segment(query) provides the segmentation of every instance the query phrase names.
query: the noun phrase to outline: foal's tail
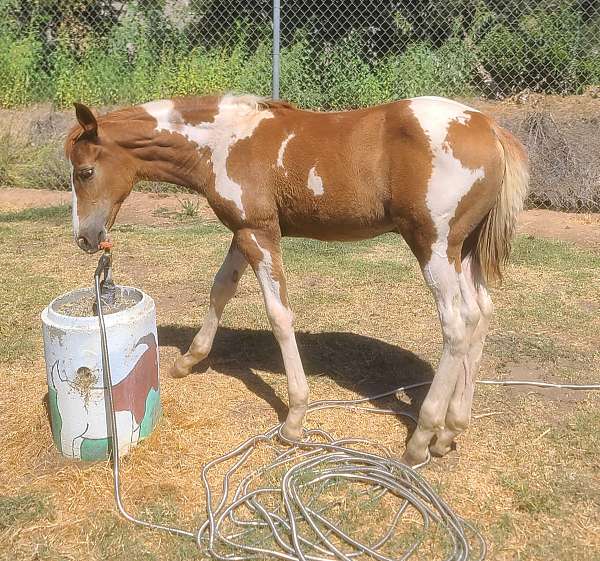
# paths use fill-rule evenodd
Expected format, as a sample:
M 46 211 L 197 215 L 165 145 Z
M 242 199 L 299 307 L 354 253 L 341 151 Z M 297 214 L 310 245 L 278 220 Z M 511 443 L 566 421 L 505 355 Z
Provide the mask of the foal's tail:
M 498 140 L 500 154 L 504 162 L 504 171 L 502 185 L 494 206 L 480 225 L 477 242 L 473 250 L 473 257 L 477 261 L 487 282 L 502 281 L 502 269 L 508 259 L 516 226 L 517 217 L 522 208 L 527 193 L 529 177 L 527 154 L 522 144 L 510 133 L 498 125 L 494 123 L 493 128 Z

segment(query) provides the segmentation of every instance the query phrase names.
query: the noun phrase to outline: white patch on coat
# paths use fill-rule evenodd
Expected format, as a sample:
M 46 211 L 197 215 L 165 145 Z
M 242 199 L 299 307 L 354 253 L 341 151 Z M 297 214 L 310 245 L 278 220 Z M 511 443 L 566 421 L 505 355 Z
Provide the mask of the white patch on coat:
M 476 181 L 484 177 L 484 168 L 471 169 L 465 166 L 454 155 L 452 149 L 446 141 L 448 130 L 452 123 L 466 124 L 472 116 L 468 113 L 477 111 L 454 101 L 436 97 L 421 97 L 410 100 L 410 107 L 423 130 L 430 140 L 430 145 L 433 156 L 431 175 L 429 179 L 426 200 L 437 233 L 437 237 L 432 247 L 432 252 L 446 258 L 450 225 L 460 201 L 469 191 Z
M 240 140 L 250 137 L 263 120 L 274 117 L 271 111 L 260 108 L 260 98 L 252 96 L 224 96 L 219 103 L 217 113 L 212 122 L 205 122 L 194 125 L 185 122 L 181 114 L 176 110 L 173 100 L 164 100 L 147 103 L 141 106 L 145 110 L 156 120 L 157 124 L 155 128 L 158 132 L 165 131 L 182 135 L 188 140 L 195 143 L 199 149 L 208 148 L 211 152 L 210 160 L 215 178 L 215 189 L 220 196 L 235 203 L 240 211 L 241 219 L 245 219 L 245 212 L 242 202 L 242 185 L 230 178 L 227 171 L 227 161 L 231 148 Z
M 313 166 L 310 170 L 308 176 L 308 180 L 307 185 L 310 190 L 316 195 L 314 196 L 319 196 L 323 195 L 324 191 L 323 182 L 321 177 L 317 174 L 316 170 L 316 166 Z
M 282 142 L 278 151 L 277 166 L 283 168 L 284 166 L 283 162 L 285 151 L 289 142 L 295 137 L 295 133 L 290 133 Z M 286 173 L 287 175 L 287 170 Z
M 280 283 L 273 278 L 273 266 L 271 253 L 260 245 L 254 234 L 252 232 L 251 237 L 254 242 L 263 255 L 263 258 L 259 264 L 257 274 L 262 285 L 268 287 L 268 291 L 265 291 L 265 299 L 274 298 L 278 305 L 283 305 L 280 298 Z
M 77 196 L 74 183 L 74 169 L 71 163 L 71 171 L 70 176 L 72 196 L 72 217 L 73 233 L 75 241 L 79 236 L 79 222 L 77 202 Z

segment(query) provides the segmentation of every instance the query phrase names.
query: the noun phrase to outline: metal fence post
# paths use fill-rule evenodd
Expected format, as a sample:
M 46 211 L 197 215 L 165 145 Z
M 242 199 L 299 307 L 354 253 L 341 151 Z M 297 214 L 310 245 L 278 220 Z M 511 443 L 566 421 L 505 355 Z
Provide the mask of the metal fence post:
M 280 81 L 280 4 L 280 0 L 273 0 L 273 38 L 272 61 L 272 98 L 276 100 L 279 99 Z

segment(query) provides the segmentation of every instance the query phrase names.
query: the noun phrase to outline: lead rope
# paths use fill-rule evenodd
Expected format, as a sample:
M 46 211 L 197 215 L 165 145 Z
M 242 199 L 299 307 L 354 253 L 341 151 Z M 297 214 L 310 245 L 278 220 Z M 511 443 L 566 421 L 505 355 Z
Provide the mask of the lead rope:
M 455 513 L 418 472 L 431 458 L 411 469 L 394 458 L 390 450 L 380 444 L 361 438 L 334 439 L 328 432 L 319 429 L 305 430 L 302 442 L 293 442 L 282 436 L 282 423 L 248 439 L 229 452 L 207 463 L 201 471 L 206 500 L 207 518 L 195 532 L 143 520 L 130 515 L 123 505 L 120 486 L 120 466 L 116 417 L 113 402 L 113 389 L 102 301 L 101 275 L 110 282 L 112 257 L 108 247 L 101 256 L 95 272 L 95 293 L 101 343 L 103 377 L 109 409 L 114 495 L 118 511 L 125 519 L 141 526 L 195 539 L 198 548 L 220 561 L 242 561 L 264 557 L 295 561 L 350 561 L 362 555 L 381 561 L 406 561 L 424 543 L 428 533 L 439 540 L 441 532 L 450 551 L 443 561 L 484 560 L 487 551 L 485 539 L 473 525 Z M 367 488 L 360 496 L 363 504 L 383 499 L 388 494 L 401 500 L 387 527 L 368 545 L 347 533 L 326 516 L 326 508 L 317 504 L 317 499 L 343 481 L 360 483 Z M 431 384 L 421 381 L 372 396 L 351 400 L 320 400 L 309 405 L 307 413 L 337 408 L 388 415 L 403 416 L 416 423 L 416 418 L 408 412 L 362 407 L 364 403 L 384 399 L 400 392 Z M 421 518 L 421 529 L 401 553 L 393 539 L 404 514 L 414 526 L 415 514 Z M 544 382 L 482 380 L 477 383 L 492 385 L 522 385 L 579 390 L 600 390 L 600 384 L 557 384 Z M 230 500 L 232 477 L 260 450 L 271 450 L 276 457 L 251 470 L 237 485 Z M 225 472 L 217 505 L 213 506 L 213 494 L 209 481 L 209 472 L 221 464 L 233 461 L 233 465 Z M 253 482 L 270 476 L 279 478 L 277 484 L 250 487 Z M 386 546 L 397 549 L 392 553 L 382 550 Z M 261 539 L 256 543 L 258 530 L 262 531 Z M 378 448 L 380 455 L 367 451 Z M 272 547 L 262 546 L 267 539 Z

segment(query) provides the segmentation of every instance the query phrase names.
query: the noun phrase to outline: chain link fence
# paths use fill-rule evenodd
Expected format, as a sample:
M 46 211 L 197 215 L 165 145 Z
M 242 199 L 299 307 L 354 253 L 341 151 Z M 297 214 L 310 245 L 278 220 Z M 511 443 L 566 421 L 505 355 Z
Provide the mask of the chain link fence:
M 596 0 L 415 0 L 281 0 L 281 96 L 306 107 L 329 109 L 353 107 L 423 94 L 472 97 L 503 98 L 524 91 L 577 95 L 600 83 L 600 3 Z M 221 90 L 240 90 L 271 94 L 272 0 L 141 0 L 126 2 L 107 0 L 0 0 L 0 105 L 11 106 L 49 99 L 64 107 L 75 99 L 101 104 L 136 102 L 156 97 Z
M 360 0 L 325 2 L 318 0 L 282 0 L 282 91 L 308 105 L 336 107 L 370 104 L 377 101 L 427 94 L 470 97 L 482 95 L 488 98 L 504 98 L 526 90 L 558 94 L 579 94 L 591 85 L 600 83 L 600 3 L 540 0 L 410 0 L 406 1 Z
M 533 161 L 539 161 L 536 185 L 545 185 L 531 201 L 537 206 L 600 210 L 600 154 L 598 114 L 572 109 L 572 120 L 562 111 L 547 112 L 543 103 L 529 103 L 539 94 L 580 95 L 593 99 L 600 95 L 600 1 L 588 0 L 280 0 L 280 97 L 312 109 L 344 109 L 420 95 L 434 95 L 491 100 L 513 99 L 523 105 L 515 114 L 502 116 L 529 146 Z M 79 100 L 97 106 L 138 103 L 169 96 L 234 91 L 270 95 L 273 66 L 273 4 L 271 0 L 0 0 L 0 107 L 28 106 L 37 102 L 50 102 L 59 109 Z M 584 119 L 584 126 L 574 129 L 571 122 Z

